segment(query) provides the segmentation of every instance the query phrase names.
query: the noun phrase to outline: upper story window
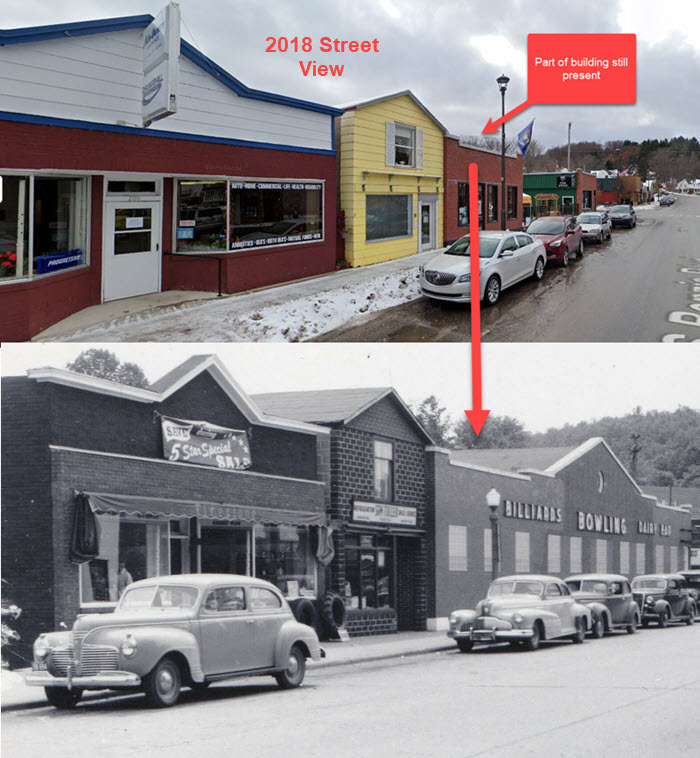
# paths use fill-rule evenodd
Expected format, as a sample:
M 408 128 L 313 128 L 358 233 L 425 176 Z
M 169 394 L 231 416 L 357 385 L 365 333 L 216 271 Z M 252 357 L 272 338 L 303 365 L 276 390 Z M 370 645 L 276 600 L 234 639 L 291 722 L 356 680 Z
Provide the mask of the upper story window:
M 374 494 L 376 498 L 388 502 L 392 502 L 394 493 L 393 470 L 394 465 L 393 454 L 393 443 L 378 440 L 374 440 Z
M 423 169 L 423 130 L 404 124 L 396 122 L 386 122 L 386 166 Z

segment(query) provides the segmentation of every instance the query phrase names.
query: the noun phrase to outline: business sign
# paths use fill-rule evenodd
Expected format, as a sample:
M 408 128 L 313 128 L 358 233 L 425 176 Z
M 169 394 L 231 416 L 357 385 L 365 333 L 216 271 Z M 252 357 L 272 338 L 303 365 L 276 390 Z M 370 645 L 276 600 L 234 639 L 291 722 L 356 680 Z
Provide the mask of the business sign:
M 144 126 L 148 126 L 152 121 L 163 118 L 176 112 L 177 108 L 176 100 L 178 85 L 180 43 L 180 9 L 178 3 L 170 2 L 144 31 L 143 42 L 143 73 L 142 114 Z
M 576 174 L 570 173 L 566 173 L 564 174 L 558 174 L 556 180 L 557 184 L 557 188 L 576 188 Z
M 562 522 L 562 509 L 553 507 L 507 500 L 504 500 L 504 516 L 514 518 L 560 523 Z
M 161 416 L 164 457 L 171 461 L 194 463 L 224 469 L 248 469 L 252 462 L 246 431 L 225 428 L 201 421 L 184 420 Z
M 410 526 L 416 526 L 417 522 L 417 509 L 413 507 L 370 502 L 354 501 L 353 506 L 353 521 L 369 523 L 377 523 L 392 524 Z
M 34 260 L 36 264 L 38 274 L 42 274 L 82 265 L 84 262 L 83 252 L 80 248 L 61 253 L 47 254 L 35 257 Z
M 591 531 L 609 534 L 627 534 L 627 529 L 626 520 L 620 517 L 588 512 L 579 511 L 577 513 L 577 529 L 583 531 Z
M 658 524 L 654 522 L 638 521 L 637 526 L 637 530 L 638 534 L 668 536 L 672 536 L 672 528 L 670 524 Z

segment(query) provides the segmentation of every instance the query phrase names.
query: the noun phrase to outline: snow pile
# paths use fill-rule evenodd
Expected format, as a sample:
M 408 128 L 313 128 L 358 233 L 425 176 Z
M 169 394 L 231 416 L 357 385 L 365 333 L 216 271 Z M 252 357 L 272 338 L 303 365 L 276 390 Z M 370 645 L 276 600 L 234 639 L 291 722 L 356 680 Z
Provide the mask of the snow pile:
M 134 341 L 184 342 L 191 341 L 264 342 L 297 342 L 310 339 L 337 328 L 353 318 L 378 311 L 416 299 L 420 296 L 418 268 L 370 277 L 365 281 L 328 289 L 319 293 L 256 306 L 264 293 L 236 296 L 195 305 L 185 303 L 121 317 L 110 322 L 89 327 L 57 341 L 111 342 Z

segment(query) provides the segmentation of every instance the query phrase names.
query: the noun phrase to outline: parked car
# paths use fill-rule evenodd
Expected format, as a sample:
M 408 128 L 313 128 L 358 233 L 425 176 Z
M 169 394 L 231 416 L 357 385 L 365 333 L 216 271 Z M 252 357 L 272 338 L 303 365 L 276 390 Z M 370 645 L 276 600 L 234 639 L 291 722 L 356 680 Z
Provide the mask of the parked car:
M 528 234 L 521 232 L 479 232 L 480 298 L 487 305 L 493 305 L 498 301 L 501 291 L 524 279 L 531 278 L 542 280 L 546 261 L 546 254 L 543 244 Z M 422 293 L 430 298 L 461 303 L 471 302 L 470 237 L 466 235 L 458 240 L 420 269 L 420 282 Z
M 570 257 L 575 255 L 580 258 L 583 256 L 583 236 L 582 229 L 574 216 L 551 216 L 547 217 L 541 217 L 532 222 L 526 231 L 541 240 L 545 246 L 548 261 L 557 262 L 564 266 L 568 265 Z
M 634 228 L 636 225 L 636 214 L 633 207 L 630 205 L 615 205 L 610 209 L 609 214 L 612 226 L 625 226 L 629 228 Z
M 612 226 L 607 212 L 601 211 L 590 212 L 582 213 L 577 217 L 577 221 L 580 225 L 582 230 L 582 237 L 584 241 L 590 241 L 595 240 L 601 244 L 605 239 L 610 239 L 612 235 Z
M 696 615 L 700 614 L 700 569 L 690 569 L 678 572 L 685 578 L 688 591 L 692 598 L 696 609 Z
M 696 612 L 695 604 L 687 587 L 685 578 L 679 574 L 652 574 L 635 577 L 631 583 L 635 601 L 640 609 L 642 624 L 646 628 L 652 620 L 657 622 L 660 627 L 666 627 L 669 621 L 684 621 L 689 625 L 693 623 Z
M 150 705 L 165 708 L 176 704 L 182 685 L 204 690 L 211 682 L 242 676 L 273 675 L 281 688 L 297 688 L 304 679 L 306 659 L 319 660 L 323 654 L 316 634 L 311 628 L 296 621 L 285 599 L 274 585 L 252 577 L 221 574 L 159 576 L 134 582 L 127 587 L 113 614 L 93 614 L 78 616 L 72 630 L 42 634 L 35 642 L 32 671 L 25 676 L 26 684 L 44 687 L 48 702 L 59 709 L 72 708 L 85 690 L 142 688 Z
M 499 578 L 490 585 L 486 598 L 478 603 L 475 610 L 457 610 L 450 613 L 448 636 L 455 640 L 460 651 L 465 653 L 471 651 L 475 643 L 493 644 L 508 641 L 514 648 L 522 644 L 528 650 L 536 650 L 543 639 L 569 638 L 576 643 L 583 643 L 587 630 L 591 628 L 592 618 L 591 610 L 574 599 L 567 585 L 561 580 L 553 576 L 521 574 Z
M 641 622 L 641 614 L 638 606 L 634 599 L 628 579 L 622 575 L 608 574 L 580 574 L 567 577 L 565 581 L 576 601 L 589 607 L 592 614 L 591 634 L 595 639 L 614 629 L 625 629 L 630 634 L 634 634 Z
M 673 200 L 671 196 L 667 195 L 663 195 L 660 199 L 659 201 L 659 205 L 662 206 L 670 206 L 673 204 Z

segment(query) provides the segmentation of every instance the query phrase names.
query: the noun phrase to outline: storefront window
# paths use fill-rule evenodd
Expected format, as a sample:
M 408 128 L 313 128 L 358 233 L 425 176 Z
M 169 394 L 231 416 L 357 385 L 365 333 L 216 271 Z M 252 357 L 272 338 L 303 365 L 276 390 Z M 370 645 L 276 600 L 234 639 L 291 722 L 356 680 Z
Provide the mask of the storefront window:
M 122 516 L 96 513 L 99 533 L 99 552 L 95 559 L 81 565 L 81 602 L 116 602 L 124 590 L 131 582 L 150 577 L 169 574 L 169 564 L 168 523 L 154 520 L 128 520 Z
M 393 443 L 376 440 L 374 442 L 374 469 L 375 497 L 388 502 L 393 501 Z
M 322 183 L 311 183 L 235 181 L 230 183 L 229 213 L 230 235 L 230 249 L 235 250 L 318 240 L 323 238 L 322 201 Z
M 458 226 L 467 226 L 469 223 L 469 184 L 464 182 L 458 182 L 458 206 L 457 210 L 458 214 Z
M 6 175 L 0 177 L 0 281 L 26 275 L 28 268 L 28 254 L 27 250 L 28 238 L 27 221 L 28 217 L 29 177 Z
M 176 250 L 180 252 L 226 249 L 226 193 L 227 189 L 225 181 L 199 181 L 183 180 L 178 182 L 178 210 Z
M 255 526 L 255 575 L 274 584 L 288 597 L 295 597 L 306 595 L 315 595 L 316 590 L 314 570 L 309 541 L 309 531 L 307 527 L 285 526 Z
M 517 201 L 518 191 L 518 187 L 514 186 L 508 186 L 507 191 L 507 213 L 510 220 L 518 217 L 518 205 Z
M 391 600 L 393 591 L 392 570 L 392 553 L 390 545 L 390 538 L 367 535 L 351 536 L 346 542 L 346 576 L 345 597 L 346 607 L 359 609 L 372 608 L 378 609 L 391 607 Z
M 495 185 L 487 185 L 487 221 L 492 222 L 498 220 L 498 187 Z
M 395 195 L 366 195 L 366 241 L 373 241 L 412 236 L 412 195 Z

